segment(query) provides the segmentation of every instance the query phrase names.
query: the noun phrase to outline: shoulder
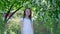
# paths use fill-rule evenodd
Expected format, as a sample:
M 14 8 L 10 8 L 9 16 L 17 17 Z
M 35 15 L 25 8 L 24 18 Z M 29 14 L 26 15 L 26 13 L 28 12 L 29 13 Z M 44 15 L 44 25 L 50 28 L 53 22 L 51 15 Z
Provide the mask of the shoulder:
M 23 18 L 20 18 L 20 21 L 23 21 Z
M 33 18 L 31 18 L 32 23 L 33 22 Z

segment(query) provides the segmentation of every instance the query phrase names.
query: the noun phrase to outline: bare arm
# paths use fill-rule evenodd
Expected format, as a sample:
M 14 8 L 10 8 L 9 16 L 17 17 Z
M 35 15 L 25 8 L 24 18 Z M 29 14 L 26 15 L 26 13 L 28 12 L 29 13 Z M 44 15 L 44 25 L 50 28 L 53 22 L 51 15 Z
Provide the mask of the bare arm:
M 23 24 L 21 20 L 20 22 L 21 32 L 21 34 L 23 33 L 23 29 L 21 28 L 23 28 Z
M 33 33 L 34 34 L 34 26 L 32 21 L 32 25 Z

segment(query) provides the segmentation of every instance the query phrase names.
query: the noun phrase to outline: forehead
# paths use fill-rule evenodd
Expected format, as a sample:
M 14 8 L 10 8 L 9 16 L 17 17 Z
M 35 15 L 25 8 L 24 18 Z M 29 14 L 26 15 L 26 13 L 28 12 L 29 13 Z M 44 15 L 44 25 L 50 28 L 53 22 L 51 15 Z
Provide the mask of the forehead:
M 25 9 L 28 10 L 30 11 L 30 9 Z

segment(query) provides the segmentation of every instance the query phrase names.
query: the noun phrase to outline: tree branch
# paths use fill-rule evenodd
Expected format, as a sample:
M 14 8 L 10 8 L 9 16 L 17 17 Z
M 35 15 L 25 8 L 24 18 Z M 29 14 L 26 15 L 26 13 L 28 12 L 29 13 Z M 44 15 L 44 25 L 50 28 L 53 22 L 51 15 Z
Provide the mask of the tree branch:
M 20 7 L 9 16 L 8 21 L 18 10 L 22 7 Z
M 14 4 L 14 2 L 10 7 L 10 8 L 7 13 L 5 17 L 5 21 L 6 20 L 8 15 L 9 15 L 10 11 Z

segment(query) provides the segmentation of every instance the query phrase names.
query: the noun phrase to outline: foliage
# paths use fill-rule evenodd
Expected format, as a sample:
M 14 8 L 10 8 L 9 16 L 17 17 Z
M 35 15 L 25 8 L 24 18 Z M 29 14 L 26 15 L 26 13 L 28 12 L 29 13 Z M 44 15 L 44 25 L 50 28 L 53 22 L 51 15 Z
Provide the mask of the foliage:
M 60 3 L 59 2 L 60 2 L 60 0 L 0 0 L 0 31 L 1 33 L 0 34 L 3 34 L 3 32 L 7 34 L 12 34 L 13 33 L 13 34 L 20 34 L 20 24 L 19 24 L 20 22 L 18 20 L 20 19 L 18 19 L 20 15 L 21 18 L 23 14 L 22 13 L 26 7 L 28 7 L 31 8 L 31 11 L 32 11 L 32 17 L 34 20 L 33 22 L 34 22 L 34 32 L 35 34 L 60 34 Z M 8 14 L 5 16 L 5 20 L 4 21 L 2 15 L 3 13 Z M 7 17 L 9 13 L 13 11 L 13 12 L 9 18 Z M 17 19 L 17 21 L 13 21 L 12 19 L 16 20 Z M 5 25 L 7 26 L 5 27 Z M 6 30 L 4 30 L 6 28 Z M 13 18 L 10 18 L 13 17 Z M 14 11 L 13 10 L 14 10 Z M 20 11 L 21 10 L 21 11 Z M 18 22 L 17 22 L 18 21 Z

